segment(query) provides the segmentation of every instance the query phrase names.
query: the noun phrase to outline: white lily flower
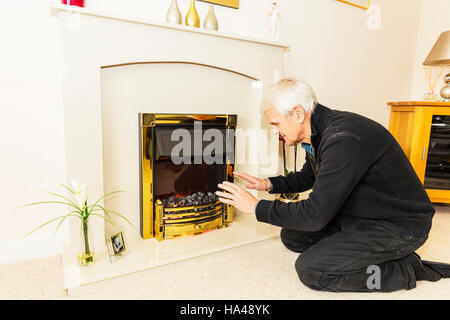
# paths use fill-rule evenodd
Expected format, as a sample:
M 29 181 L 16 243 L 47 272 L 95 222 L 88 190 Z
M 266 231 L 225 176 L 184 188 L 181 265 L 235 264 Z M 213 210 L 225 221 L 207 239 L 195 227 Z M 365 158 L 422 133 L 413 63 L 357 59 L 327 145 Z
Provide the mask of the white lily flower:
M 72 190 L 74 191 L 74 196 L 76 203 L 81 210 L 83 211 L 85 208 L 87 204 L 87 189 L 88 183 L 85 183 L 81 184 L 76 180 L 75 180 L 70 181 L 70 182 L 72 186 Z

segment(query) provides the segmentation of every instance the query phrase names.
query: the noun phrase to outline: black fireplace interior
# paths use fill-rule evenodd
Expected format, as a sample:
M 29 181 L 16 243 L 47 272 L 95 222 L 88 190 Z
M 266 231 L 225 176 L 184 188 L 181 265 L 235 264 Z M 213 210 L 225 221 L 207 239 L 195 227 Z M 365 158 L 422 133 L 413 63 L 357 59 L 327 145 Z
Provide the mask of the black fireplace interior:
M 154 195 L 156 200 L 161 200 L 165 207 L 179 207 L 206 204 L 216 202 L 218 199 L 214 192 L 218 190 L 217 185 L 226 179 L 227 170 L 226 159 L 226 127 L 215 127 L 216 133 L 220 132 L 222 136 L 223 145 L 222 152 L 214 153 L 211 155 L 216 159 L 222 159 L 216 163 L 206 164 L 203 160 L 202 156 L 206 146 L 212 141 L 206 141 L 198 142 L 199 146 L 194 149 L 194 131 L 192 126 L 188 127 L 181 127 L 189 131 L 191 138 L 191 153 L 187 156 L 190 160 L 180 164 L 175 164 L 171 159 L 172 150 L 180 141 L 172 141 L 171 137 L 174 130 L 180 128 L 180 126 L 173 127 L 167 126 L 156 127 L 154 133 L 156 143 L 152 146 L 154 147 L 153 154 L 157 155 L 155 158 L 153 174 L 154 188 Z M 203 135 L 209 127 L 204 127 L 202 130 Z M 186 156 L 181 153 L 182 157 Z

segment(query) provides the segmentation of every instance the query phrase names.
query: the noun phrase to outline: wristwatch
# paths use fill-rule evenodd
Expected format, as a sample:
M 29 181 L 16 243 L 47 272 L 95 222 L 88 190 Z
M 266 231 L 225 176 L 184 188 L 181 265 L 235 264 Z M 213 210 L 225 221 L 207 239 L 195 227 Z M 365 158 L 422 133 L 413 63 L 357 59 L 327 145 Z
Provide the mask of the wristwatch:
M 270 179 L 266 179 L 269 181 L 269 187 L 267 191 L 267 192 L 271 192 L 273 188 L 273 187 L 272 183 Z

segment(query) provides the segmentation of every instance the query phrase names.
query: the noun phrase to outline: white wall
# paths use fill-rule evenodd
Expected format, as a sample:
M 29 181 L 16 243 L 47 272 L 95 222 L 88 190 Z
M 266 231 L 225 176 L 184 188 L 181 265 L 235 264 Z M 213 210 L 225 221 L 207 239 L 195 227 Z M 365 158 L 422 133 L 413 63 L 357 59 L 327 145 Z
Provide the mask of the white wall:
M 411 100 L 423 100 L 424 93 L 427 92 L 427 86 L 425 73 L 422 64 L 431 49 L 441 33 L 450 29 L 450 19 L 449 15 L 450 11 L 450 1 L 446 0 L 428 0 L 423 1 L 420 19 L 420 23 L 416 53 L 414 64 L 414 75 L 412 85 Z M 435 93 L 437 93 L 439 99 L 441 98 L 439 93 L 444 84 L 442 75 L 435 88 Z M 443 75 L 450 72 L 450 68 L 447 67 Z
M 29 253 L 30 245 L 36 241 L 21 242 L 22 237 L 34 227 L 51 218 L 61 214 L 61 208 L 46 207 L 26 208 L 16 213 L 12 208 L 33 201 L 46 200 L 47 196 L 37 193 L 39 189 L 56 191 L 57 187 L 48 180 L 65 181 L 62 111 L 59 78 L 57 30 L 56 21 L 50 18 L 49 0 L 26 0 L 22 1 L 5 1 L 0 12 L 0 37 L 2 48 L 0 53 L 0 105 L 2 112 L 0 131 L 1 163 L 0 216 L 5 226 L 0 234 L 0 245 L 15 253 L 1 263 L 48 254 L 56 251 L 60 240 L 54 240 L 50 251 Z M 381 10 L 381 30 L 369 30 L 366 25 L 369 16 L 366 11 L 332 0 L 279 0 L 282 19 L 281 41 L 290 43 L 293 49 L 286 55 L 286 74 L 307 80 L 313 85 L 321 102 L 333 108 L 359 112 L 387 125 L 388 119 L 387 101 L 408 99 L 410 97 L 421 0 L 372 0 Z M 241 0 L 240 10 L 221 7 L 215 8 L 222 32 L 269 39 L 270 35 L 267 16 L 272 0 Z M 164 20 L 171 0 L 86 0 L 88 8 L 99 9 L 154 20 Z M 30 239 L 51 239 L 54 228 L 49 227 Z M 198 12 L 203 21 L 209 5 L 197 1 Z M 189 0 L 178 0 L 183 15 L 187 12 Z
M 19 210 L 12 209 L 30 202 L 45 200 L 49 198 L 37 190 L 57 190 L 50 180 L 64 182 L 64 154 L 62 112 L 60 101 L 60 82 L 59 84 L 57 29 L 56 21 L 50 19 L 49 1 L 42 0 L 36 1 L 2 1 L 2 8 L 0 12 L 0 100 L 1 117 L 0 134 L 0 216 L 2 228 L 0 235 L 0 246 L 4 252 L 0 256 L 0 264 L 18 259 L 31 258 L 53 253 L 59 250 L 60 238 L 52 238 L 55 228 L 49 228 L 38 232 L 30 237 L 28 241 L 23 241 L 23 237 L 39 225 L 54 217 L 61 214 L 61 209 L 52 206 L 30 207 Z
M 312 85 L 321 103 L 332 108 L 356 112 L 369 117 L 387 126 L 389 117 L 389 111 L 386 105 L 387 100 L 408 100 L 410 93 L 413 60 L 415 52 L 420 4 L 419 0 L 372 0 L 371 4 L 380 7 L 381 29 L 368 29 L 367 22 L 372 15 L 366 11 L 332 0 L 322 0 L 310 1 L 306 0 L 292 1 L 283 1 L 283 12 L 284 19 L 282 40 L 290 42 L 292 46 L 291 53 L 287 54 L 286 74 L 302 78 Z

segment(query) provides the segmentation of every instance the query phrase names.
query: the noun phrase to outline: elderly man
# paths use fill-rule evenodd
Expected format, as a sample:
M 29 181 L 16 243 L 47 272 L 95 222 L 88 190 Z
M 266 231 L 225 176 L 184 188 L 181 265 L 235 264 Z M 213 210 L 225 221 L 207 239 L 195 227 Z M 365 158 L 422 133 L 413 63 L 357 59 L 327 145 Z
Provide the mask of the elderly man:
M 235 171 L 234 175 L 247 181 L 246 188 L 275 193 L 297 193 L 312 189 L 308 199 L 294 203 L 284 203 L 280 201 L 257 200 L 253 195 L 236 184 L 224 182 L 218 186 L 227 192 L 216 192 L 221 201 L 246 212 L 254 212 L 257 220 L 281 227 L 281 241 L 289 249 L 300 254 L 295 265 L 300 280 L 311 289 L 330 291 L 355 291 L 359 292 L 380 291 L 386 292 L 414 288 L 417 280 L 436 281 L 450 276 L 450 265 L 422 260 L 414 251 L 424 244 L 428 236 L 435 211 L 421 183 L 400 146 L 388 131 L 378 123 L 354 113 L 332 110 L 318 103 L 312 89 L 305 83 L 285 78 L 273 86 L 265 97 L 262 105 L 266 118 L 288 145 L 302 144 L 306 151 L 306 161 L 301 171 L 289 175 L 262 179 Z

